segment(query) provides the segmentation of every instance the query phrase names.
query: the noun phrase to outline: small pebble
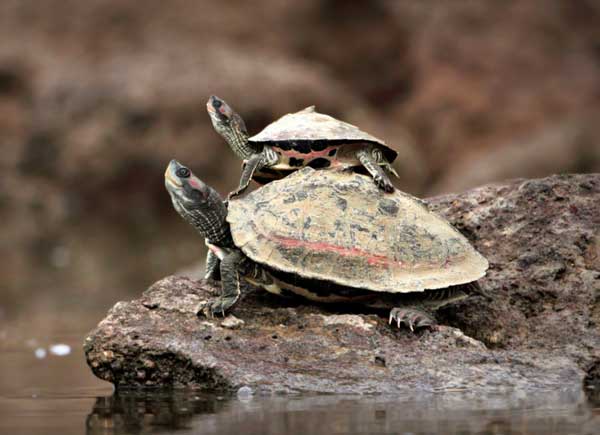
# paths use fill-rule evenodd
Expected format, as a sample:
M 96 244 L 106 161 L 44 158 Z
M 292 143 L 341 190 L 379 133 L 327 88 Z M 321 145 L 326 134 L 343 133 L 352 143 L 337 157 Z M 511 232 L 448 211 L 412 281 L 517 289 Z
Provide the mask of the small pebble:
M 225 328 L 232 329 L 237 329 L 241 328 L 244 324 L 244 321 L 232 315 L 228 315 L 221 323 L 221 326 Z
M 36 348 L 34 352 L 36 358 L 39 359 L 43 359 L 46 357 L 47 353 L 45 349 L 43 348 Z
M 49 347 L 49 349 L 51 354 L 58 356 L 65 356 L 70 354 L 71 352 L 71 348 L 69 345 L 63 344 L 55 344 Z
M 248 399 L 252 397 L 254 393 L 252 389 L 253 388 L 251 388 L 247 386 L 242 386 L 244 387 L 239 388 L 237 392 L 237 397 L 240 399 Z

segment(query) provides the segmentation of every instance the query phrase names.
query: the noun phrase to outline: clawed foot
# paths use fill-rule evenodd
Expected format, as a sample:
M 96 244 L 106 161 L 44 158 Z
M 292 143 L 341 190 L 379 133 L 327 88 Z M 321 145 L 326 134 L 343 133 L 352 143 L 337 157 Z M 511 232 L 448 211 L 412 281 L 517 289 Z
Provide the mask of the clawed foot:
M 220 297 L 205 302 L 199 310 L 201 312 L 208 318 L 213 318 L 219 315 L 225 317 L 225 313 L 237 300 L 237 298 Z
M 406 324 L 410 329 L 412 331 L 419 328 L 426 327 L 430 327 L 435 325 L 436 321 L 431 317 L 425 313 L 417 310 L 411 309 L 395 308 L 391 310 L 389 317 L 389 323 L 396 322 L 399 329 L 402 323 Z
M 384 177 L 377 175 L 373 177 L 375 182 L 379 188 L 388 193 L 390 193 L 394 192 L 395 188 L 387 177 Z

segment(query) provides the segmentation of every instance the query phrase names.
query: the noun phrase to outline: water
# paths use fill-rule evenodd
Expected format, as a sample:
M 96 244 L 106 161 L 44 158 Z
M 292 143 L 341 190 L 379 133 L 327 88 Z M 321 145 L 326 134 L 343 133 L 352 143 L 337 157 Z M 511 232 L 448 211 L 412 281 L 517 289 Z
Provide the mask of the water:
M 81 346 L 86 330 L 74 332 L 58 329 L 58 334 L 39 333 L 37 337 L 17 332 L 28 328 L 13 327 L 0 330 L 0 434 L 169 434 L 220 434 L 233 433 L 254 434 L 356 434 L 360 433 L 433 434 L 600 434 L 600 404 L 592 404 L 577 386 L 560 391 L 529 394 L 516 392 L 509 395 L 481 396 L 463 392 L 395 397 L 381 396 L 264 396 L 243 393 L 227 397 L 188 391 L 125 391 L 114 394 L 112 386 L 95 378 L 87 368 Z
M 89 433 L 168 433 L 175 428 L 181 433 L 211 434 L 216 433 L 275 434 L 431 434 L 595 434 L 600 430 L 600 414 L 581 402 L 573 401 L 574 397 L 551 397 L 547 403 L 532 403 L 527 398 L 493 397 L 477 398 L 460 395 L 428 395 L 413 397 L 346 397 L 332 396 L 255 398 L 246 401 L 221 399 L 181 393 L 168 395 L 130 393 L 99 399 L 87 421 Z

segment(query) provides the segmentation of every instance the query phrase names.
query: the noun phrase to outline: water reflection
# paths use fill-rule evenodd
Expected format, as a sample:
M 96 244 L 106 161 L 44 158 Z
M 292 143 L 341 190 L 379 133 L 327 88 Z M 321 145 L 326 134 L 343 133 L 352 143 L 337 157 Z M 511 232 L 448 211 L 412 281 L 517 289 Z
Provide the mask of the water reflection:
M 311 434 L 399 433 L 422 434 L 436 433 L 451 434 L 592 434 L 600 433 L 600 412 L 587 402 L 581 390 L 573 391 L 505 394 L 482 397 L 464 393 L 429 394 L 416 397 L 354 397 L 338 396 L 254 397 L 244 400 L 203 395 L 186 392 L 122 392 L 109 397 L 98 397 L 86 422 L 88 434 L 119 434 L 168 433 L 174 431 L 178 433 Z
M 86 420 L 87 434 L 131 434 L 146 433 L 160 428 L 167 429 L 193 429 L 192 418 L 197 415 L 218 413 L 224 407 L 224 400 L 219 397 L 209 397 L 186 392 L 152 391 L 144 392 L 124 392 L 116 393 L 112 396 L 98 398 Z

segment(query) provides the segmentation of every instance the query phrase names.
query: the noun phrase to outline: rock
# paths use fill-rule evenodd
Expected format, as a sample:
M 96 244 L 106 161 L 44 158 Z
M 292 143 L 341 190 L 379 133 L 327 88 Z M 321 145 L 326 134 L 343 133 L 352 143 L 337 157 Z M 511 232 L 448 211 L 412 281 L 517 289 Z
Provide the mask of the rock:
M 349 313 L 335 307 L 314 305 L 303 301 L 288 302 L 260 290 L 248 291 L 225 320 L 196 316 L 198 303 L 212 296 L 216 290 L 207 282 L 172 276 L 155 283 L 138 300 L 117 303 L 84 342 L 88 364 L 97 376 L 120 387 L 162 386 L 183 386 L 232 391 L 247 387 L 256 392 L 398 393 L 404 391 L 444 391 L 448 390 L 495 391 L 517 388 L 525 390 L 580 385 L 585 376 L 595 379 L 600 360 L 600 265 L 598 251 L 600 220 L 600 174 L 590 175 L 569 175 L 488 185 L 457 195 L 448 195 L 428 200 L 429 207 L 446 217 L 489 259 L 491 267 L 481 286 L 494 297 L 491 303 L 478 296 L 445 307 L 437 314 L 443 326 L 413 334 L 407 330 L 391 327 L 384 316 L 354 312 Z M 231 330 L 234 319 L 243 320 L 243 328 Z
M 492 389 L 516 387 L 547 386 L 578 381 L 583 375 L 574 362 L 558 355 L 550 358 L 535 351 L 500 353 L 489 350 L 474 339 L 463 339 L 461 332 L 449 326 L 413 336 L 405 330 L 398 331 L 388 326 L 386 319 L 371 315 L 326 315 L 319 306 L 299 306 L 291 308 L 279 303 L 276 298 L 256 292 L 251 293 L 235 308 L 236 316 L 245 319 L 245 328 L 235 331 L 219 326 L 219 320 L 208 321 L 195 315 L 194 303 L 185 311 L 167 302 L 163 307 L 160 301 L 208 298 L 207 285 L 183 278 L 168 277 L 158 282 L 145 292 L 141 300 L 117 304 L 86 341 L 85 348 L 89 363 L 96 375 L 120 387 L 173 385 L 235 391 L 245 386 L 261 392 L 291 393 L 301 391 L 347 393 L 395 393 L 405 390 L 440 390 L 458 388 Z
M 245 322 L 242 320 L 232 315 L 228 315 L 221 323 L 221 327 L 231 329 L 237 329 L 241 328 L 244 324 Z M 199 309 L 198 312 L 200 311 Z

